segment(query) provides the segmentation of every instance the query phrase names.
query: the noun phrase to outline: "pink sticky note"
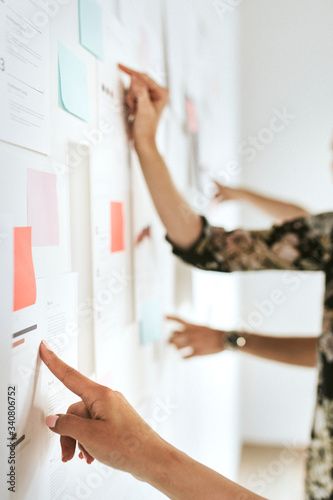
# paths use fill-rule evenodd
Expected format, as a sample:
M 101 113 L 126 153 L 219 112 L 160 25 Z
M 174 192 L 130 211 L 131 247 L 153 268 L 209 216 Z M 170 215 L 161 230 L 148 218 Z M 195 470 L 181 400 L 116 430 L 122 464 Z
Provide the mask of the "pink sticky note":
M 57 246 L 59 243 L 59 224 L 58 209 L 57 186 L 57 178 L 55 174 L 47 173 L 29 169 L 27 183 L 28 215 L 28 223 L 32 228 L 32 242 L 33 246 Z
M 32 236 L 31 227 L 16 227 L 14 230 L 14 286 L 13 309 L 16 311 L 33 305 L 36 301 L 36 282 L 32 252 Z
M 199 128 L 198 121 L 197 111 L 195 103 L 190 98 L 186 98 L 186 107 L 187 121 L 187 125 L 189 132 L 194 134 L 197 133 Z
M 120 252 L 125 249 L 125 239 L 124 210 L 124 206 L 122 202 L 111 202 L 111 253 Z

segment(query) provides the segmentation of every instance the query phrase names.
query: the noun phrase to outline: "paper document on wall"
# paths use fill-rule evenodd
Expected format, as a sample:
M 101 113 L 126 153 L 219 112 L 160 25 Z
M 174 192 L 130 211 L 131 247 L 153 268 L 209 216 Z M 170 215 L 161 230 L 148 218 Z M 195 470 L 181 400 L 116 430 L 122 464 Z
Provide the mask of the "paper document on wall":
M 59 457 L 60 450 L 57 436 L 52 435 L 44 423 L 46 415 L 59 412 L 64 413 L 74 397 L 51 373 L 41 362 L 39 356 L 39 343 L 43 339 L 68 363 L 75 367 L 77 366 L 77 274 L 66 274 L 50 278 L 37 280 L 38 299 L 37 304 L 31 308 L 20 311 L 14 315 L 15 326 L 13 334 L 12 363 L 12 380 L 17 390 L 18 409 L 17 420 L 18 439 L 19 443 L 16 448 L 17 456 L 17 498 L 42 498 L 48 500 L 60 497 L 65 488 L 70 468 L 65 469 Z M 24 342 L 16 344 L 20 339 Z
M 13 280 L 13 229 L 12 220 L 10 216 L 0 214 L 0 274 L 1 278 L 0 283 L 0 361 L 0 436 L 4 437 L 0 442 L 0 470 L 4 475 L 10 472 L 10 465 L 8 461 L 9 450 L 7 446 L 8 431 L 8 406 L 13 400 L 8 401 L 8 389 L 10 378 L 10 358 L 11 346 L 12 312 Z M 0 483 L 0 499 L 7 500 L 9 491 L 6 483 L 3 479 Z
M 92 226 L 93 230 L 92 249 L 93 259 L 94 321 L 96 365 L 99 373 L 104 373 L 109 363 L 108 352 L 112 339 L 121 337 L 126 327 L 133 321 L 132 308 L 132 277 L 131 258 L 129 240 L 129 224 L 130 220 L 129 208 L 128 172 L 125 152 L 121 153 L 115 149 L 107 149 L 101 148 L 92 154 L 91 168 Z
M 36 17 L 36 3 L 32 0 L 12 0 L 8 2 L 0 2 L 0 107 L 1 111 L 0 132 L 0 139 L 15 144 L 43 153 L 48 154 L 50 146 L 50 113 L 49 96 L 50 82 L 49 59 L 50 55 L 49 32 L 50 26 L 49 22 L 38 23 L 38 17 Z

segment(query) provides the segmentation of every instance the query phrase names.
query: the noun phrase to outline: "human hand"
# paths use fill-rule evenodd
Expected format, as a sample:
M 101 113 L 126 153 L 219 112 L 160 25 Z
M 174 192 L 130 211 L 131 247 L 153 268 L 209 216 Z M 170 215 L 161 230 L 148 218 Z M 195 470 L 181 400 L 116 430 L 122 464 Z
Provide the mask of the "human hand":
M 125 102 L 126 106 L 129 135 L 134 140 L 134 144 L 137 149 L 143 146 L 154 144 L 158 126 L 162 113 L 168 102 L 169 94 L 167 89 L 159 85 L 147 75 L 133 70 L 121 64 L 120 63 L 119 69 L 127 74 L 131 77 L 131 84 L 126 93 Z
M 66 364 L 42 342 L 40 346 L 40 357 L 54 375 L 70 390 L 80 397 L 81 401 L 69 407 L 67 414 L 54 415 L 46 417 L 46 423 L 52 431 L 60 435 L 62 454 L 62 459 L 65 463 L 73 458 L 77 443 L 81 449 L 80 456 L 86 458 L 87 463 L 91 463 L 94 458 L 107 465 L 130 473 L 145 481 L 158 462 L 160 451 L 168 446 L 141 418 L 121 394 L 94 382 Z
M 180 324 L 180 329 L 173 332 L 171 337 L 169 343 L 173 345 L 178 349 L 191 348 L 192 352 L 184 357 L 184 359 L 189 359 L 193 357 L 214 354 L 223 351 L 225 347 L 225 333 L 221 331 L 212 329 L 207 327 L 189 323 L 176 316 L 168 315 L 166 320 L 174 321 Z
M 216 181 L 214 181 L 215 186 L 216 188 L 216 192 L 214 196 L 214 200 L 219 203 L 227 201 L 239 200 L 241 192 L 240 189 L 236 188 L 230 187 L 223 185 Z

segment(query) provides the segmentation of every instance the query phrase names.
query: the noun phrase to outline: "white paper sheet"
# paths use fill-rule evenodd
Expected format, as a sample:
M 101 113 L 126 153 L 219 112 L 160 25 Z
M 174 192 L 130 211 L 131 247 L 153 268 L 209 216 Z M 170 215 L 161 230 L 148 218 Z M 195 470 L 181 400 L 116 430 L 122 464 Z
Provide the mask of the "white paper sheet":
M 74 398 L 40 361 L 38 353 L 40 340 L 45 339 L 64 360 L 73 366 L 77 366 L 77 274 L 65 274 L 57 277 L 37 280 L 38 302 L 35 306 L 14 315 L 15 328 L 31 325 L 37 325 L 36 329 L 21 334 L 13 340 L 23 339 L 24 343 L 12 349 L 12 382 L 17 391 L 18 412 L 17 417 L 18 439 L 22 440 L 16 448 L 17 472 L 17 498 L 32 498 L 50 500 L 56 498 L 52 493 L 56 489 L 61 490 L 65 484 L 66 474 L 71 472 L 68 468 L 59 475 L 59 467 L 62 467 L 60 458 L 59 441 L 45 426 L 45 415 L 65 411 Z
M 44 320 L 43 333 L 44 338 L 54 351 L 67 363 L 73 367 L 77 367 L 78 359 L 78 331 L 77 327 L 78 301 L 78 275 L 71 273 L 43 281 L 41 288 L 43 297 L 42 307 Z M 61 453 L 58 437 L 49 431 L 44 429 L 46 436 L 47 459 L 44 465 L 44 473 L 47 478 L 47 496 L 41 498 L 53 499 L 62 498 L 72 474 L 72 467 L 61 462 Z M 51 373 L 44 365 L 42 371 L 44 394 L 43 403 L 45 414 L 66 413 L 68 406 L 79 399 L 65 388 Z
M 36 153 L 29 152 L 29 158 L 27 159 L 27 152 L 18 149 L 13 152 L 13 148 L 8 145 L 0 143 L 0 155 L 1 159 L 0 180 L 1 191 L 0 202 L 0 213 L 10 213 L 12 216 L 13 226 L 29 226 L 28 213 L 28 170 L 32 169 L 36 171 L 47 173 L 56 174 L 50 163 L 48 158 Z M 57 174 L 57 201 L 59 228 L 59 246 L 45 246 L 33 247 L 34 260 L 36 275 L 38 278 L 45 277 L 53 273 L 61 274 L 70 270 L 70 251 L 67 237 L 69 220 L 68 215 L 68 192 L 67 177 Z M 47 212 L 48 208 L 44 210 Z
M 138 161 L 134 153 L 132 157 L 133 167 L 133 175 L 132 179 L 133 191 L 133 231 L 135 244 L 134 245 L 134 273 L 135 303 L 136 319 L 140 321 L 142 318 L 142 311 L 147 303 L 152 301 L 153 299 L 158 300 L 162 294 L 158 273 L 158 249 L 157 240 L 160 236 L 156 231 L 157 227 L 156 220 L 156 213 L 151 201 L 150 196 L 144 181 Z M 140 237 L 145 230 L 148 234 L 140 241 Z M 146 229 L 149 228 L 149 233 Z
M 102 148 L 93 152 L 91 166 L 92 229 L 93 227 L 92 243 L 93 265 L 94 315 L 96 370 L 100 374 L 104 374 L 109 367 L 108 349 L 112 338 L 121 336 L 123 329 L 132 322 L 132 289 L 133 279 L 131 261 L 131 243 L 130 226 L 131 222 L 129 204 L 128 163 L 126 149 L 108 149 Z M 112 202 L 122 202 L 124 209 L 124 229 L 125 245 L 123 251 L 112 253 L 110 246 L 111 229 L 110 222 L 110 207 Z
M 117 67 L 117 61 L 108 60 L 108 61 L 98 63 L 98 104 L 99 142 L 103 144 L 111 138 L 117 144 L 122 148 L 126 147 L 126 138 L 124 115 L 124 91 L 120 77 L 120 73 Z
M 0 284 L 0 370 L 0 435 L 8 438 L 8 423 L 9 411 L 12 400 L 8 401 L 8 392 L 10 365 L 10 357 L 12 316 L 13 268 L 13 242 L 12 233 L 13 229 L 10 216 L 0 215 L 0 273 L 1 277 Z M 0 445 L 0 469 L 2 476 L 0 482 L 0 498 L 5 500 L 9 497 L 9 493 L 6 475 L 10 472 L 10 464 L 8 462 L 9 455 L 7 445 L 7 440 L 1 438 Z
M 15 144 L 43 153 L 49 154 L 49 131 L 50 115 L 49 96 L 50 82 L 49 59 L 50 55 L 49 36 L 50 19 L 45 20 L 46 14 L 33 0 L 12 0 L 8 2 L 0 2 L 0 107 L 1 111 L 0 132 L 0 139 Z

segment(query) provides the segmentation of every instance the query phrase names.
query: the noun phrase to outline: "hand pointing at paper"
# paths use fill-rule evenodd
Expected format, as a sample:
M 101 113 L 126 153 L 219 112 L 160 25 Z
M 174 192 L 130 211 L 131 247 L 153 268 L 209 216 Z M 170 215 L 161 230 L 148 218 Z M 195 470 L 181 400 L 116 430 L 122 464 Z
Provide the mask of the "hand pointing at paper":
M 136 147 L 144 145 L 150 145 L 154 143 L 157 130 L 160 119 L 169 99 L 169 93 L 167 89 L 159 85 L 147 75 L 133 70 L 125 66 L 120 64 L 118 68 L 131 77 L 131 83 L 129 88 L 126 93 L 125 102 L 127 108 L 128 122 L 130 134 L 134 141 Z
M 81 398 L 80 402 L 71 406 L 66 415 L 55 415 L 47 417 L 46 422 L 53 432 L 61 435 L 62 457 L 64 461 L 70 460 L 74 455 L 77 442 L 79 443 L 91 459 L 95 458 L 107 465 L 127 471 L 139 476 L 144 476 L 144 464 L 149 456 L 153 457 L 161 443 L 161 439 L 138 415 L 121 394 L 90 380 L 66 364 L 49 349 L 43 342 L 40 347 L 40 354 L 41 358 L 51 371 L 68 389 Z
M 211 500 L 224 498 L 229 499 L 252 500 L 261 498 L 244 489 L 190 458 L 166 442 L 146 424 L 121 394 L 92 381 L 67 365 L 50 350 L 45 343 L 41 343 L 40 354 L 42 360 L 53 374 L 70 390 L 79 397 L 81 401 L 71 406 L 66 414 L 47 416 L 46 422 L 50 429 L 61 436 L 61 444 L 63 461 L 71 460 L 74 456 L 77 442 L 89 464 L 95 458 L 107 465 L 130 473 L 139 479 L 146 481 L 172 499 L 187 500 L 198 500 L 206 497 Z

